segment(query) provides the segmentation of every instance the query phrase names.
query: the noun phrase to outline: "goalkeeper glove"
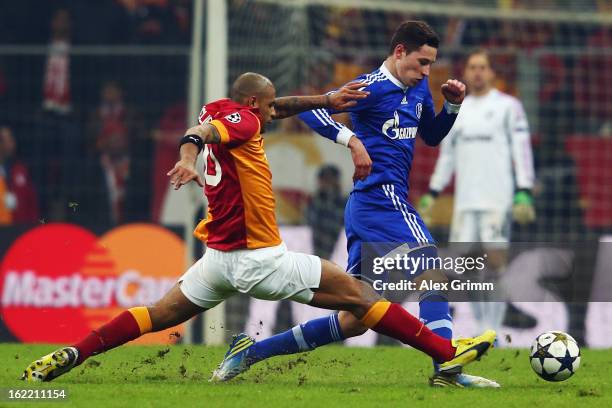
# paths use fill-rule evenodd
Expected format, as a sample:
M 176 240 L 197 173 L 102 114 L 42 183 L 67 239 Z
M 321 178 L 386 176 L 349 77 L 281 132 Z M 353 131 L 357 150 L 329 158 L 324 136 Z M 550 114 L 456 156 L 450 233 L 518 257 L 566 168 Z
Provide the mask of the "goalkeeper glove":
M 432 220 L 432 209 L 435 204 L 437 197 L 439 193 L 431 189 L 429 192 L 421 197 L 418 202 L 417 208 L 425 224 L 430 224 Z
M 534 208 L 533 203 L 533 199 L 531 194 L 528 190 L 519 190 L 515 193 L 513 203 L 512 214 L 515 221 L 521 225 L 525 225 L 534 222 L 536 217 Z

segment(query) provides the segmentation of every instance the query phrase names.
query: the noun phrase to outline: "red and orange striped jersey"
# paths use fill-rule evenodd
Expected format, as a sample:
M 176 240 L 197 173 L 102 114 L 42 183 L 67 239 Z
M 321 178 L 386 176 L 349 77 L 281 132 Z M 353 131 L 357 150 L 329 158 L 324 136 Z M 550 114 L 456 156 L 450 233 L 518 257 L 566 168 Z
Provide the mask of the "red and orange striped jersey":
M 206 144 L 203 152 L 205 163 L 205 194 L 208 200 L 208 214 L 206 219 L 201 221 L 196 228 L 194 235 L 206 243 L 208 247 L 224 251 L 247 248 L 252 249 L 279 245 L 281 240 L 275 216 L 275 201 L 272 189 L 272 176 L 263 147 L 263 140 L 260 134 L 260 122 L 258 110 L 241 105 L 229 99 L 222 99 L 205 105 L 200 113 L 199 120 L 200 124 L 209 123 L 217 129 L 221 137 L 221 144 Z

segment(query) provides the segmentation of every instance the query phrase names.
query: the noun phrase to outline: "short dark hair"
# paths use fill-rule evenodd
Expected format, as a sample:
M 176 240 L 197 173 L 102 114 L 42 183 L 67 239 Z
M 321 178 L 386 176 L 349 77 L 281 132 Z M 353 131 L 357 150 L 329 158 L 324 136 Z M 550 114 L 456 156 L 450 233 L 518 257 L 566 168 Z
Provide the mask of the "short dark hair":
M 425 44 L 437 49 L 439 47 L 440 39 L 436 32 L 425 21 L 404 21 L 397 28 L 391 40 L 389 55 L 393 54 L 395 49 L 398 44 L 402 44 L 406 48 L 406 52 L 410 53 L 418 49 Z

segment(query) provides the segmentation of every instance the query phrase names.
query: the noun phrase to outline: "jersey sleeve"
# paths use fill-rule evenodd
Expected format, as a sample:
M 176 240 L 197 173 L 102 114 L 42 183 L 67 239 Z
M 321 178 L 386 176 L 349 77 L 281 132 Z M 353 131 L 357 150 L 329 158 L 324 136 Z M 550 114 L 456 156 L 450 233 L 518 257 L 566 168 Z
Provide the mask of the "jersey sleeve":
M 308 126 L 313 130 L 322 136 L 339 144 L 348 145 L 349 140 L 353 135 L 353 131 L 340 123 L 335 121 L 330 115 L 330 110 L 326 109 L 317 109 L 300 113 L 299 118 Z
M 437 146 L 447 135 L 451 129 L 457 117 L 457 113 L 453 113 L 446 102 L 441 111 L 436 116 L 433 99 L 427 83 L 427 95 L 423 103 L 423 107 L 418 129 L 420 135 L 427 145 L 432 146 Z
M 236 147 L 249 140 L 260 132 L 260 124 L 259 120 L 254 113 L 246 110 L 231 113 L 222 117 L 211 120 L 209 124 L 215 127 L 221 137 L 221 144 L 226 144 L 230 147 Z
M 212 115 L 207 111 L 206 106 L 207 105 L 204 105 L 201 110 L 198 117 L 198 122 L 200 125 L 211 122 L 212 120 Z
M 516 186 L 519 189 L 532 189 L 535 177 L 534 173 L 533 156 L 531 146 L 529 127 L 526 114 L 520 101 L 513 99 L 508 111 L 506 122 L 506 130 L 509 136 L 511 145 L 515 178 Z
M 454 172 L 456 159 L 455 156 L 455 147 L 456 141 L 455 139 L 456 131 L 451 130 L 447 137 L 442 141 L 439 155 L 436 164 L 435 169 L 431 177 L 429 187 L 430 190 L 438 192 L 442 192 L 450 181 Z
M 342 124 L 333 120 L 332 114 L 343 112 L 358 112 L 368 109 L 374 105 L 376 96 L 371 88 L 367 75 L 362 75 L 351 82 L 363 81 L 369 84 L 365 87 L 359 89 L 370 91 L 370 95 L 366 98 L 358 100 L 356 104 L 342 111 L 338 111 L 330 109 L 317 109 L 304 112 L 298 115 L 303 122 L 313 130 L 322 136 L 340 144 L 347 145 L 354 132 Z M 331 94 L 337 92 L 337 90 L 333 90 L 327 94 Z
M 333 110 L 329 110 L 331 114 L 339 113 L 344 112 L 358 112 L 366 110 L 372 108 L 376 103 L 376 95 L 375 88 L 371 85 L 375 82 L 373 82 L 373 74 L 369 74 L 365 75 L 361 75 L 348 83 L 361 82 L 368 84 L 358 90 L 362 91 L 366 91 L 371 93 L 366 98 L 360 99 L 355 100 L 356 104 L 347 108 L 347 109 L 341 111 Z M 337 89 L 327 92 L 331 95 L 339 90 Z

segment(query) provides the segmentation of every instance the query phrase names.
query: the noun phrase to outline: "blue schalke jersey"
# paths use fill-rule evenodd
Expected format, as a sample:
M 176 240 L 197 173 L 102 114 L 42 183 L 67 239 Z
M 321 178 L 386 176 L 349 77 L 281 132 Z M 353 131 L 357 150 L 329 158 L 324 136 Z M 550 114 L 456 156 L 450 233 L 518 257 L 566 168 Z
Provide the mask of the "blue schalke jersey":
M 327 109 L 320 109 L 304 112 L 298 116 L 311 128 L 326 138 L 336 141 L 340 138 L 347 138 L 354 134 L 362 141 L 373 162 L 371 174 L 364 180 L 356 181 L 353 190 L 360 191 L 368 190 L 375 186 L 394 185 L 397 193 L 406 197 L 408 192 L 408 180 L 413 158 L 417 133 L 430 146 L 437 146 L 448 133 L 458 114 L 448 112 L 445 108 L 436 116 L 427 77 L 421 80 L 414 87 L 407 87 L 391 74 L 384 65 L 370 74 L 359 76 L 355 81 L 366 82 L 367 86 L 363 89 L 370 92 L 369 96 L 358 101 L 356 105 L 346 110 L 350 113 L 353 131 L 333 120 L 330 115 L 339 112 Z

